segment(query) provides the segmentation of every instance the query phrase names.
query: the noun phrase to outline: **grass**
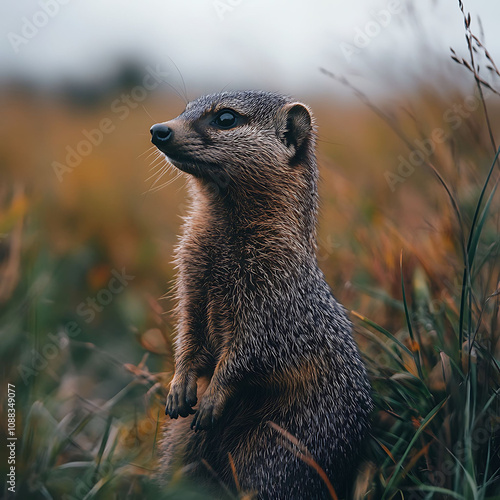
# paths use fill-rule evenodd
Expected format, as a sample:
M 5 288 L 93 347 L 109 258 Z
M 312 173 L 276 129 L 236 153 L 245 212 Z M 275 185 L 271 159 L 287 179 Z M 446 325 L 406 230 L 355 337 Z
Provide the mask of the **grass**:
M 464 224 L 464 212 L 469 209 L 457 198 L 437 169 L 426 159 L 425 164 L 436 176 L 448 198 L 455 217 L 455 252 L 464 272 L 457 270 L 459 289 L 445 290 L 418 264 L 411 275 L 405 274 L 402 251 L 400 261 L 401 285 L 401 307 L 404 311 L 405 326 L 395 335 L 359 314 L 353 313 L 369 330 L 383 334 L 386 340 L 368 336 L 373 345 L 378 344 L 378 357 L 372 352 L 368 360 L 378 412 L 374 427 L 368 458 L 358 479 L 355 498 L 432 498 L 485 499 L 500 498 L 500 364 L 498 359 L 500 286 L 500 271 L 498 253 L 498 213 L 491 218 L 491 208 L 500 179 L 498 159 L 500 152 L 496 145 L 482 86 L 494 91 L 479 75 L 479 66 L 473 55 L 482 49 L 495 69 L 492 57 L 471 31 L 471 20 L 459 1 L 464 18 L 471 64 L 457 58 L 454 50 L 452 58 L 474 74 L 487 131 L 493 151 L 491 163 L 476 202 L 470 224 Z M 411 146 L 404 133 L 384 113 L 374 109 L 395 131 L 406 144 Z M 484 248 L 481 237 L 492 218 L 494 225 L 490 230 L 494 238 Z M 405 276 L 411 287 L 412 303 L 410 308 L 405 287 Z M 439 298 L 432 292 L 432 281 Z
M 368 362 L 379 412 L 373 431 L 370 455 L 358 479 L 357 498 L 434 498 L 481 499 L 496 498 L 500 489 L 500 394 L 499 390 L 500 366 L 494 354 L 500 335 L 498 326 L 500 285 L 497 254 L 490 248 L 479 266 L 474 267 L 474 259 L 496 185 L 492 188 L 487 203 L 482 204 L 493 171 L 497 165 L 499 150 L 496 154 L 479 197 L 469 231 L 463 265 L 464 269 L 461 291 L 445 303 L 436 312 L 428 284 L 429 279 L 420 267 L 416 268 L 412 279 L 413 308 L 409 308 L 406 296 L 402 253 L 401 267 L 402 306 L 404 310 L 406 323 L 398 338 L 363 316 L 353 313 L 370 330 L 383 334 L 388 340 L 377 339 L 379 357 L 371 355 Z M 496 278 L 496 289 L 485 298 L 476 294 L 474 276 L 493 273 Z
M 352 499 L 406 499 L 447 498 L 489 500 L 500 498 L 500 204 L 496 193 L 500 175 L 494 129 L 499 126 L 496 84 L 499 75 L 492 57 L 471 30 L 470 21 L 464 10 L 468 57 L 452 52 L 452 58 L 470 74 L 477 106 L 454 127 L 442 117 L 466 96 L 452 89 L 445 99 L 427 87 L 401 98 L 402 106 L 374 103 L 346 79 L 324 72 L 352 89 L 364 104 L 342 106 L 323 96 L 314 104 L 320 130 L 319 155 L 322 177 L 322 211 L 319 232 L 319 262 L 340 301 L 351 309 L 357 338 L 370 374 L 376 406 L 371 437 L 367 443 L 352 494 Z M 0 167 L 9 185 L 0 192 L 0 345 L 2 387 L 16 385 L 17 499 L 210 498 L 208 493 L 178 477 L 164 490 L 151 479 L 156 466 L 156 443 L 161 430 L 166 389 L 172 373 L 171 301 L 165 294 L 174 271 L 169 261 L 179 224 L 177 216 L 185 211 L 182 183 L 177 181 L 165 190 L 142 197 L 149 167 L 147 134 L 137 136 L 137 130 L 147 131 L 152 119 L 136 108 L 86 160 L 59 183 L 50 168 L 52 159 L 64 157 L 66 145 L 79 142 L 82 128 L 91 129 L 110 109 L 99 105 L 71 108 L 51 97 L 4 92 L 5 114 L 13 128 L 12 138 L 3 138 Z M 426 141 L 438 127 L 448 134 L 413 172 L 390 190 L 384 173 L 395 172 L 399 157 L 407 158 L 416 149 L 415 140 Z M 183 106 L 158 93 L 144 103 L 158 121 L 177 114 Z M 33 134 L 35 156 L 19 142 L 16 126 L 41 128 L 43 135 Z M 111 292 L 110 278 L 124 270 L 129 277 L 118 293 Z M 0 448 L 0 473 L 6 477 L 7 449 Z M 0 433 L 7 434 L 6 418 L 0 418 Z M 1 390 L 0 401 L 6 409 L 6 391 Z M 489 69 L 489 75 L 479 74 L 479 67 Z M 22 116 L 31 116 L 30 124 L 23 123 Z

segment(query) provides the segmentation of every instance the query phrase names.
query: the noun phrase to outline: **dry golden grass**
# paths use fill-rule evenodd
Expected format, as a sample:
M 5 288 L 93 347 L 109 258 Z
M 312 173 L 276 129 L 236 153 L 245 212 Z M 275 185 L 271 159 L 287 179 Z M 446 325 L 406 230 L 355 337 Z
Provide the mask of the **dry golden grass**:
M 172 369 L 172 337 L 170 284 L 174 271 L 170 260 L 186 202 L 182 177 L 160 191 L 149 191 L 155 179 L 146 180 L 160 163 L 150 152 L 149 125 L 178 115 L 185 103 L 170 94 L 153 93 L 122 121 L 108 105 L 118 94 L 104 95 L 102 103 L 83 107 L 54 96 L 3 89 L 2 99 L 0 162 L 3 184 L 0 190 L 0 303 L 2 314 L 0 343 L 4 382 L 13 381 L 18 388 L 18 430 L 24 436 L 18 472 L 24 498 L 57 498 L 81 486 L 81 498 L 107 498 L 111 491 L 132 498 L 161 494 L 147 479 L 155 464 L 155 448 L 166 388 Z M 474 212 L 494 156 L 481 103 L 454 129 L 449 112 L 468 97 L 451 88 L 445 99 L 431 88 L 425 88 L 376 105 L 392 117 L 389 124 L 360 102 L 338 102 L 333 94 L 309 98 L 319 126 L 318 156 L 322 180 L 318 259 L 335 294 L 353 313 L 358 339 L 372 377 L 377 405 L 373 432 L 353 495 L 357 498 L 456 498 L 496 498 L 499 439 L 499 240 L 500 215 L 498 198 L 493 196 L 466 284 L 465 309 L 462 300 L 464 266 L 460 239 L 473 226 Z M 400 155 L 407 159 L 411 153 L 401 135 L 411 143 L 428 139 L 438 127 L 449 136 L 426 158 L 442 176 L 460 210 L 462 229 L 446 191 L 429 166 L 421 165 L 392 191 L 385 172 L 397 172 Z M 73 147 L 106 116 L 115 126 L 80 164 L 58 180 L 51 162 L 64 162 L 66 145 Z M 124 269 L 135 278 L 87 323 L 78 311 L 79 304 L 107 287 L 112 271 Z M 63 333 L 50 360 L 44 350 L 70 321 L 76 321 L 82 332 L 69 339 Z M 205 498 L 180 481 L 164 494 L 171 499 L 181 494 Z M 492 130 L 499 130 L 498 105 L 492 97 L 488 102 Z M 500 175 L 494 168 L 482 207 Z M 454 445 L 458 442 L 467 450 L 458 457 Z M 32 364 L 39 353 L 48 363 Z M 478 442 L 477 430 L 487 434 L 488 439 Z M 425 484 L 428 493 L 415 492 Z

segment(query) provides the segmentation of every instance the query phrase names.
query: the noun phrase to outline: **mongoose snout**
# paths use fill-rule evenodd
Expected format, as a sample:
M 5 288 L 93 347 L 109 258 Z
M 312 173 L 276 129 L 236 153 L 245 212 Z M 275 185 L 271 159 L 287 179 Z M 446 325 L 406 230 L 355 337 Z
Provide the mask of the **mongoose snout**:
M 166 146 L 172 137 L 174 132 L 166 124 L 160 123 L 152 126 L 150 132 L 152 137 L 151 142 L 160 149 Z

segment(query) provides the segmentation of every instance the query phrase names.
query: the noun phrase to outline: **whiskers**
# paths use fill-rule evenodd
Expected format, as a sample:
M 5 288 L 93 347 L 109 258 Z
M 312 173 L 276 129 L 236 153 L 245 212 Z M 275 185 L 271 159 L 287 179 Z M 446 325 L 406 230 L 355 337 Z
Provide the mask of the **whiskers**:
M 148 153 L 149 153 L 146 157 L 146 159 L 152 155 L 155 151 L 155 150 L 158 151 L 156 147 L 156 146 L 152 145 L 154 146 L 149 147 L 147 150 L 140 154 L 137 158 L 138 159 L 144 155 Z
M 144 181 L 147 182 L 153 179 L 152 183 L 148 190 L 143 193 L 145 195 L 149 193 L 153 193 L 161 189 L 162 189 L 176 181 L 182 174 L 167 158 L 166 156 L 155 148 L 156 151 L 151 152 L 146 158 L 153 156 L 153 160 L 151 162 L 150 172 L 152 171 L 151 175 Z M 162 183 L 158 184 L 165 176 L 169 172 L 174 173 L 173 177 Z

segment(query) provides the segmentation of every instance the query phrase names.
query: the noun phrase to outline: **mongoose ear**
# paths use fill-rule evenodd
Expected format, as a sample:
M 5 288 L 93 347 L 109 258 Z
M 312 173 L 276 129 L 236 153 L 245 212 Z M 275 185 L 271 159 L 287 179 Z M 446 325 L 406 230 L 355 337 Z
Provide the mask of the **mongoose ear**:
M 303 104 L 295 102 L 295 103 L 286 104 L 282 109 L 284 117 L 284 128 L 281 135 L 283 141 L 287 147 L 294 146 L 296 151 L 302 146 L 312 130 L 312 117 L 309 109 Z

